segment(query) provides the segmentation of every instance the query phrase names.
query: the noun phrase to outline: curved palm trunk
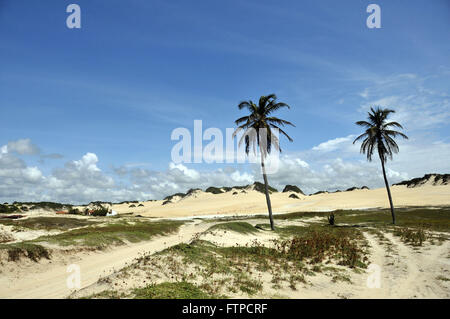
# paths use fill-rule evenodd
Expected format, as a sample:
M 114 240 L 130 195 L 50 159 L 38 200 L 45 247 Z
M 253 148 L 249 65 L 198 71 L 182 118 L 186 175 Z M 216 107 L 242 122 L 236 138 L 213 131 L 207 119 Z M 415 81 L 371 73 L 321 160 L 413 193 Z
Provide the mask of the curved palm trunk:
M 395 225 L 396 221 L 394 209 L 394 207 L 391 195 L 389 184 L 387 179 L 385 170 L 384 161 L 382 157 L 380 155 L 380 158 L 382 166 L 382 170 L 386 188 L 387 190 L 388 197 L 389 199 L 391 212 L 393 224 Z
M 261 164 L 263 173 L 263 177 L 265 186 L 265 193 L 267 205 L 268 207 L 270 224 L 271 230 L 274 230 L 274 223 L 273 219 L 271 203 L 269 194 L 268 183 L 265 167 L 263 155 L 261 153 Z

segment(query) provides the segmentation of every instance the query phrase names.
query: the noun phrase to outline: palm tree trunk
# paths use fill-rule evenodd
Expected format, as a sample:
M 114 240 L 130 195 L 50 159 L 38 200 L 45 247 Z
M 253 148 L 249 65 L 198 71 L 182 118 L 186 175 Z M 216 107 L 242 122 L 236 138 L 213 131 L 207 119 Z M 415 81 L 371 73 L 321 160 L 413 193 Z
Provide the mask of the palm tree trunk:
M 386 188 L 387 190 L 388 197 L 389 199 L 391 212 L 393 224 L 395 225 L 396 221 L 394 209 L 394 207 L 390 190 L 389 184 L 387 179 L 385 170 L 384 161 L 382 157 L 380 156 L 382 166 L 382 170 Z
M 261 164 L 262 168 L 263 176 L 265 187 L 265 193 L 267 205 L 268 207 L 270 224 L 271 230 L 274 230 L 274 223 L 273 219 L 271 203 L 269 194 L 268 183 L 265 167 L 264 160 L 262 152 L 261 153 Z

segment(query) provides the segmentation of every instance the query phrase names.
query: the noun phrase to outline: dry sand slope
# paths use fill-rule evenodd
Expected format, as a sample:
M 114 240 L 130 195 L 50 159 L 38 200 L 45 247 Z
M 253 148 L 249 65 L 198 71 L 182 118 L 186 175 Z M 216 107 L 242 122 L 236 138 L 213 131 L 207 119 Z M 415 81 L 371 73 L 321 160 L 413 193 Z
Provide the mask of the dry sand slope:
M 235 190 L 220 194 L 215 194 L 197 191 L 181 199 L 177 198 L 162 206 L 163 201 L 151 201 L 141 203 L 144 207 L 132 207 L 128 204 L 113 205 L 113 209 L 119 213 L 126 213 L 133 212 L 144 216 L 155 217 L 182 217 L 208 215 L 223 214 L 233 215 L 258 214 L 266 214 L 267 210 L 264 194 L 253 190 L 247 190 L 245 194 L 240 190 Z M 302 211 L 327 211 L 341 209 L 388 208 L 389 204 L 385 188 L 369 190 L 358 190 L 334 193 L 327 193 L 316 195 L 306 196 L 292 192 L 271 194 L 271 199 L 274 212 L 279 213 Z M 404 186 L 395 186 L 391 188 L 394 203 L 397 207 L 408 206 L 450 206 L 450 184 L 437 186 L 427 185 L 415 188 L 408 188 Z M 296 194 L 300 199 L 289 198 L 290 194 Z M 234 191 L 238 194 L 233 195 Z

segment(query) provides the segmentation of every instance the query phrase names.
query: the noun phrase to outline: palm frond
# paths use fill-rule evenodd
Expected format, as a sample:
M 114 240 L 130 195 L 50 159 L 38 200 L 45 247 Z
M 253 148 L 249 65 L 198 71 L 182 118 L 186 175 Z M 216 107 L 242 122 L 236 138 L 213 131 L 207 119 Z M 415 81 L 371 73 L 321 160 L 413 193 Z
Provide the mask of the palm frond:
M 387 129 L 389 127 L 396 127 L 402 129 L 404 128 L 399 123 L 394 121 L 390 122 L 385 122 L 391 113 L 395 113 L 395 111 L 391 109 L 384 109 L 371 107 L 368 113 L 367 121 L 359 121 L 354 124 L 367 128 L 365 132 L 357 137 L 353 142 L 354 145 L 358 141 L 363 139 L 360 150 L 360 152 L 366 154 L 368 161 L 371 161 L 375 149 L 376 149 L 381 160 L 384 161 L 388 158 L 392 159 L 394 153 L 398 153 L 399 148 L 394 139 L 397 137 L 401 137 L 405 139 L 409 139 L 406 135 L 398 131 Z

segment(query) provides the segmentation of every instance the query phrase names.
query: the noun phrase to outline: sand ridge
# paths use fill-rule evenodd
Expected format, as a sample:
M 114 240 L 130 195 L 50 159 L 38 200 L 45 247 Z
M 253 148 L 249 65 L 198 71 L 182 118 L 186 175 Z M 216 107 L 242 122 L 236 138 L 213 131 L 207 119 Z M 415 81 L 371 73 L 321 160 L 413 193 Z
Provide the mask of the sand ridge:
M 198 191 L 181 199 L 174 198 L 171 203 L 163 204 L 163 200 L 140 202 L 143 206 L 129 207 L 133 204 L 116 204 L 111 207 L 120 214 L 129 213 L 150 217 L 161 217 L 165 218 L 202 216 L 207 215 L 230 215 L 267 214 L 267 208 L 264 194 L 254 190 L 246 190 L 245 193 L 239 190 L 233 190 L 225 193 L 215 194 Z M 272 209 L 276 213 L 285 213 L 301 211 L 329 211 L 339 209 L 389 208 L 389 204 L 385 187 L 371 190 L 366 189 L 306 196 L 298 193 L 290 192 L 283 193 L 279 192 L 271 194 Z M 417 188 L 409 188 L 403 185 L 391 187 L 395 207 L 428 206 L 450 206 L 450 185 L 433 186 L 428 184 Z M 292 194 L 298 195 L 298 199 L 288 197 Z

